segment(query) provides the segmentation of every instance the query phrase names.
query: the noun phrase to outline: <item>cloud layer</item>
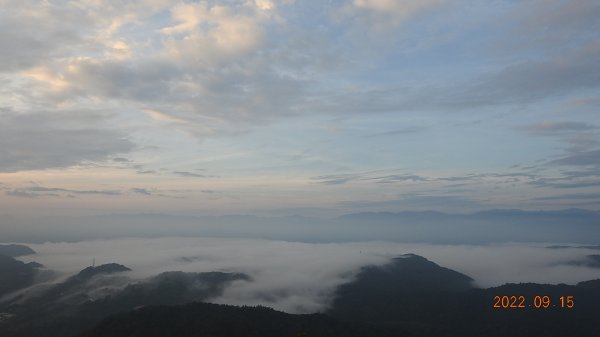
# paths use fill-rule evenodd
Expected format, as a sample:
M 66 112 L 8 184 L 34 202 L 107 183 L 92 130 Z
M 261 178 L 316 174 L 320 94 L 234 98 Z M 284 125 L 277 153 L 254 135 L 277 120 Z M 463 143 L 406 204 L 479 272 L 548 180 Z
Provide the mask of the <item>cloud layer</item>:
M 407 253 L 419 254 L 441 265 L 472 276 L 479 286 L 488 287 L 511 282 L 572 283 L 600 277 L 599 269 L 565 265 L 569 262 L 583 258 L 591 251 L 583 248 L 549 249 L 542 246 L 522 244 L 504 244 L 488 246 L 455 246 L 374 242 L 335 244 L 313 244 L 292 242 L 238 239 L 182 238 L 163 238 L 158 239 L 123 239 L 69 243 L 50 243 L 29 245 L 39 253 L 26 259 L 40 262 L 49 268 L 58 270 L 66 274 L 72 274 L 89 265 L 94 258 L 97 263 L 119 262 L 133 269 L 131 276 L 137 278 L 145 278 L 161 272 L 179 270 L 191 272 L 225 271 L 242 272 L 252 277 L 252 282 L 241 281 L 235 283 L 220 297 L 213 300 L 218 303 L 257 305 L 266 305 L 289 312 L 302 313 L 324 310 L 329 303 L 335 287 L 352 279 L 362 266 L 373 264 L 380 265 L 388 262 L 390 258 Z
M 353 206 L 392 211 L 402 207 L 468 211 L 487 208 L 557 209 L 575 207 L 598 210 L 598 204 L 575 197 L 599 184 L 600 121 L 598 117 L 600 54 L 597 1 L 585 0 L 573 4 L 558 0 L 478 4 L 468 1 L 421 1 L 357 0 L 320 2 L 252 0 L 170 2 L 164 0 L 104 1 L 3 1 L 0 16 L 0 104 L 0 179 L 6 186 L 0 197 L 1 212 L 16 213 L 31 209 L 64 212 L 110 213 L 121 206 L 132 212 L 155 211 L 193 213 L 262 213 L 323 208 L 338 214 Z M 121 191 L 121 196 L 96 194 L 93 202 L 83 203 L 84 193 L 70 193 L 76 203 L 37 204 L 41 198 L 18 198 L 40 193 L 31 189 L 32 181 L 64 197 L 68 191 Z M 131 194 L 151 202 L 140 203 Z M 451 177 L 468 177 L 452 183 Z
M 50 168 L 61 168 L 73 166 L 84 162 L 101 161 L 107 159 L 111 156 L 117 154 L 127 153 L 134 149 L 134 145 L 123 132 L 101 125 L 105 123 L 103 115 L 88 111 L 78 111 L 55 113 L 45 111 L 29 113 L 17 113 L 6 109 L 1 111 L 2 117 L 0 121 L 0 172 L 12 172 L 26 170 L 36 170 Z M 88 123 L 96 123 L 94 128 Z

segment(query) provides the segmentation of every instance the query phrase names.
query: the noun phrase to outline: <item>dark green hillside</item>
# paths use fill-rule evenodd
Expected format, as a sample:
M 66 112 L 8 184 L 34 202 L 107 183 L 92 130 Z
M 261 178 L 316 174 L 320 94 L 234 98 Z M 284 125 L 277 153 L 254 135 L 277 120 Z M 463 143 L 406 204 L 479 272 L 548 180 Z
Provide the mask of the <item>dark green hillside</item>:
M 5 331 L 0 336 L 25 337 L 65 337 L 74 336 L 84 330 L 92 327 L 102 319 L 112 314 L 124 312 L 143 306 L 154 305 L 177 305 L 197 301 L 202 301 L 221 294 L 226 285 L 235 280 L 249 280 L 248 276 L 243 274 L 215 272 L 201 273 L 166 272 L 144 281 L 134 282 L 118 274 L 131 269 L 115 263 L 94 267 L 88 267 L 77 274 L 22 303 L 8 306 L 3 309 L 0 304 L 0 312 L 4 311 L 14 316 L 0 324 L 0 331 Z M 113 284 L 125 283 L 124 287 L 112 289 Z
M 148 307 L 111 317 L 105 320 L 98 326 L 79 337 L 164 337 L 168 336 L 187 337 L 330 337 L 337 336 L 352 337 L 391 336 L 400 337 L 404 335 L 370 325 L 351 323 L 343 323 L 321 314 L 299 315 L 288 314 L 264 307 L 240 307 L 202 303 L 194 303 L 185 305 L 170 307 L 166 306 Z
M 340 287 L 329 313 L 339 319 L 350 321 L 361 321 L 391 327 L 406 329 L 416 336 L 490 336 L 600 336 L 600 327 L 595 322 L 600 311 L 600 280 L 582 282 L 575 286 L 535 284 L 510 284 L 488 289 L 477 289 L 470 286 L 470 279 L 466 276 L 439 266 L 421 257 L 411 255 L 396 259 L 382 267 L 364 267 L 355 280 Z M 493 308 L 495 296 L 513 296 L 524 296 L 524 308 Z M 535 308 L 533 299 L 537 296 L 548 296 L 552 304 L 547 308 Z M 572 296 L 576 305 L 572 308 L 561 308 L 561 295 L 566 303 L 566 296 Z
M 34 280 L 39 264 L 31 263 L 26 264 L 21 261 L 16 260 L 10 256 L 0 255 L 0 296 L 4 295 L 16 290 L 30 286 Z
M 0 245 L 0 255 L 4 255 L 12 257 L 16 257 L 29 255 L 36 254 L 36 252 L 28 246 L 15 244 L 10 244 L 8 245 Z

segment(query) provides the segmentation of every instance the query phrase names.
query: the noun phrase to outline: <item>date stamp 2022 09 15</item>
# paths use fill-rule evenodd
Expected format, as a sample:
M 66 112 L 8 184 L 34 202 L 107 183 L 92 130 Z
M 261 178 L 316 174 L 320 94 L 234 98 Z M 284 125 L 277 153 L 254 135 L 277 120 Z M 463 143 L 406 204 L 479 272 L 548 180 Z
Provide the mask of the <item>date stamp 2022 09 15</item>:
M 553 299 L 549 296 L 545 295 L 537 295 L 529 299 L 524 296 L 508 296 L 494 296 L 493 305 L 493 309 L 518 309 L 533 308 L 537 309 L 560 308 L 572 309 L 575 305 L 575 301 L 573 296 L 562 296 Z

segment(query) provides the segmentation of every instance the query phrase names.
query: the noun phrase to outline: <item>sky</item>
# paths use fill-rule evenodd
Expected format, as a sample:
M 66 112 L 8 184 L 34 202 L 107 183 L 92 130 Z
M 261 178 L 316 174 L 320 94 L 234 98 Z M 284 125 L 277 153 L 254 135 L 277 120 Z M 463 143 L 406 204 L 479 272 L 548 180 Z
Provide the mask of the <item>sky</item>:
M 489 209 L 555 210 L 571 208 L 600 209 L 600 1 L 533 1 L 356 0 L 340 1 L 261 0 L 185 1 L 147 0 L 117 1 L 87 0 L 54 1 L 0 0 L 0 216 L 73 216 L 107 214 L 159 213 L 187 215 L 235 214 L 333 216 L 357 211 L 436 211 L 466 213 Z

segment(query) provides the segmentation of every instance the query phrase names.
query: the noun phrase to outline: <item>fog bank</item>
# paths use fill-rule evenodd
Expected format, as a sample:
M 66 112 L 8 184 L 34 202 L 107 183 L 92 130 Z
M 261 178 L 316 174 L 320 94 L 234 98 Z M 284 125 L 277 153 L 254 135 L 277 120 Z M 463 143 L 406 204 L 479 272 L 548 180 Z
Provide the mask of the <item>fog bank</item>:
M 267 240 L 215 238 L 185 238 L 171 237 L 154 239 L 140 238 L 130 238 L 61 243 L 28 244 L 39 254 L 23 257 L 23 261 L 37 261 L 66 275 L 75 273 L 88 266 L 95 260 L 96 265 L 112 262 L 122 263 L 133 270 L 129 276 L 142 279 L 166 271 L 208 272 L 213 271 L 240 272 L 250 276 L 252 281 L 236 281 L 219 297 L 211 300 L 216 303 L 262 305 L 293 313 L 315 312 L 326 308 L 336 287 L 352 279 L 362 266 L 373 264 L 380 265 L 401 254 L 414 253 L 425 257 L 440 265 L 466 274 L 474 278 L 477 286 L 489 287 L 511 282 L 562 283 L 573 284 L 586 280 L 600 278 L 600 270 L 583 266 L 567 265 L 571 261 L 584 259 L 586 255 L 593 254 L 594 250 L 582 248 L 550 249 L 541 244 L 509 243 L 489 245 L 443 245 L 382 242 L 328 243 L 307 243 Z

